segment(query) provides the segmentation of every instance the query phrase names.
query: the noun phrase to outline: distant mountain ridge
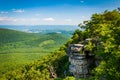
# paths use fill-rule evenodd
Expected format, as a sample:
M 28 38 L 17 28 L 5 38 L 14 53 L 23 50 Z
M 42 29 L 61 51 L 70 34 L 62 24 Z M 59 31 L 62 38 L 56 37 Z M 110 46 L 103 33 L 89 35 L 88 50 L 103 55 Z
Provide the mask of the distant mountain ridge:
M 15 30 L 22 31 L 30 33 L 52 33 L 50 32 L 62 33 L 67 32 L 71 34 L 72 33 L 77 29 L 79 28 L 75 25 L 0 25 L 0 28 L 3 28 Z
M 53 32 L 44 34 L 36 33 L 28 33 L 19 31 L 13 30 L 8 29 L 0 28 L 0 45 L 1 45 L 0 47 L 1 51 L 4 51 L 4 49 L 18 48 L 22 47 L 23 48 L 38 47 L 39 44 L 47 40 L 52 40 L 56 43 L 55 44 L 60 45 L 67 41 L 67 40 L 71 37 L 66 34 L 55 33 Z M 55 47 L 55 46 L 56 45 L 52 44 L 51 45 Z

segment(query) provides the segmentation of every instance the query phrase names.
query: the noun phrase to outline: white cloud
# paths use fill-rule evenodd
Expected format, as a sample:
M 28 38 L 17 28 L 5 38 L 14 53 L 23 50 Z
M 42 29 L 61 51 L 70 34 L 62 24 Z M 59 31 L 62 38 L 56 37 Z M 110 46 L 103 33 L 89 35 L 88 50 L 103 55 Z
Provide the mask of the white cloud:
M 18 19 L 11 17 L 0 17 L 0 21 L 5 21 L 3 22 L 8 21 L 17 21 Z
M 21 18 L 7 17 L 0 17 L 0 22 L 3 22 L 1 21 L 6 22 L 16 22 L 24 20 Z
M 35 21 L 33 22 L 37 21 L 41 21 L 40 20 L 39 18 L 31 18 L 27 21 Z
M 35 16 L 40 16 L 41 14 L 40 13 L 36 13 Z
M 0 14 L 7 14 L 9 12 L 1 11 Z
M 22 9 L 12 9 L 12 11 L 17 13 L 21 13 L 26 12 Z
M 16 22 L 17 23 L 26 21 L 26 19 L 22 18 L 13 18 L 8 21 L 12 22 Z
M 84 3 L 84 1 L 82 0 L 79 2 Z
M 49 18 L 45 18 L 42 20 L 47 21 L 55 21 L 55 19 L 51 17 Z
M 73 20 L 71 19 L 65 19 L 65 21 L 70 22 Z
M 0 17 L 0 21 L 6 20 L 6 18 L 4 17 Z
M 8 21 L 12 18 L 5 17 L 0 17 L 0 21 Z
M 37 18 L 22 18 L 8 17 L 0 17 L 0 24 L 15 24 L 13 25 L 20 24 L 24 24 L 28 25 L 33 24 L 39 24 L 41 19 Z

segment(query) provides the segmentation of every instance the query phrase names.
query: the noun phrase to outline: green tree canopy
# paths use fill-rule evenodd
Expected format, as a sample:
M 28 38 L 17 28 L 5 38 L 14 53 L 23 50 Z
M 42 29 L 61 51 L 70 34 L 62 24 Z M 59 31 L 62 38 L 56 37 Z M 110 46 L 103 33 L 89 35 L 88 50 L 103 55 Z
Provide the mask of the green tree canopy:
M 119 68 L 120 62 L 120 40 L 119 42 L 120 38 L 120 12 L 116 10 L 111 11 L 107 11 L 107 10 L 102 13 L 100 14 L 93 14 L 90 20 L 85 22 L 82 26 L 80 23 L 80 27 L 84 29 L 87 35 L 88 33 L 89 35 L 89 37 L 92 38 L 96 38 L 100 41 L 103 42 L 104 49 L 97 46 L 98 50 L 97 48 L 96 55 L 102 57 L 102 61 L 100 65 L 94 70 L 95 74 L 95 78 L 99 80 L 102 78 L 104 78 L 108 80 L 119 80 L 120 78 L 120 66 Z

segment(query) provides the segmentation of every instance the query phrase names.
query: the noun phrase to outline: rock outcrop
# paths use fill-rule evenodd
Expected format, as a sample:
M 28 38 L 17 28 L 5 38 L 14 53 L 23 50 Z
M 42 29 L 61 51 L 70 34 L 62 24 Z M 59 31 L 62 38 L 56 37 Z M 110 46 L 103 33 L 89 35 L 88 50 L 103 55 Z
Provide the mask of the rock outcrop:
M 85 50 L 85 44 L 71 44 L 68 48 L 68 55 L 70 64 L 69 67 L 69 72 L 77 78 L 81 77 L 84 78 L 85 78 L 91 75 L 91 70 L 90 66 L 93 65 L 95 65 L 95 56 L 92 52 L 91 54 L 90 52 Z

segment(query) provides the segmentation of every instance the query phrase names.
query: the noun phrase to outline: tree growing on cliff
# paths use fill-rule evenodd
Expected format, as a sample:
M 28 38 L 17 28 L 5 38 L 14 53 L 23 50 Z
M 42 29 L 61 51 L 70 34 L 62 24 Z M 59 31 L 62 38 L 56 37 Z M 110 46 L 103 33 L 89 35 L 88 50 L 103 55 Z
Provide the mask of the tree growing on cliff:
M 102 13 L 100 14 L 93 14 L 90 20 L 85 23 L 83 24 L 85 25 L 80 25 L 81 28 L 83 28 L 85 33 L 90 35 L 88 36 L 92 38 L 96 38 L 100 41 L 103 42 L 104 49 L 101 48 L 97 46 L 96 56 L 98 56 L 102 57 L 102 60 L 99 66 L 94 70 L 95 76 L 95 80 L 99 80 L 103 78 L 109 80 L 119 80 L 120 78 L 120 66 L 119 68 L 120 62 L 120 40 L 119 42 L 120 36 L 120 12 L 116 10 L 111 11 L 107 11 L 107 10 Z

